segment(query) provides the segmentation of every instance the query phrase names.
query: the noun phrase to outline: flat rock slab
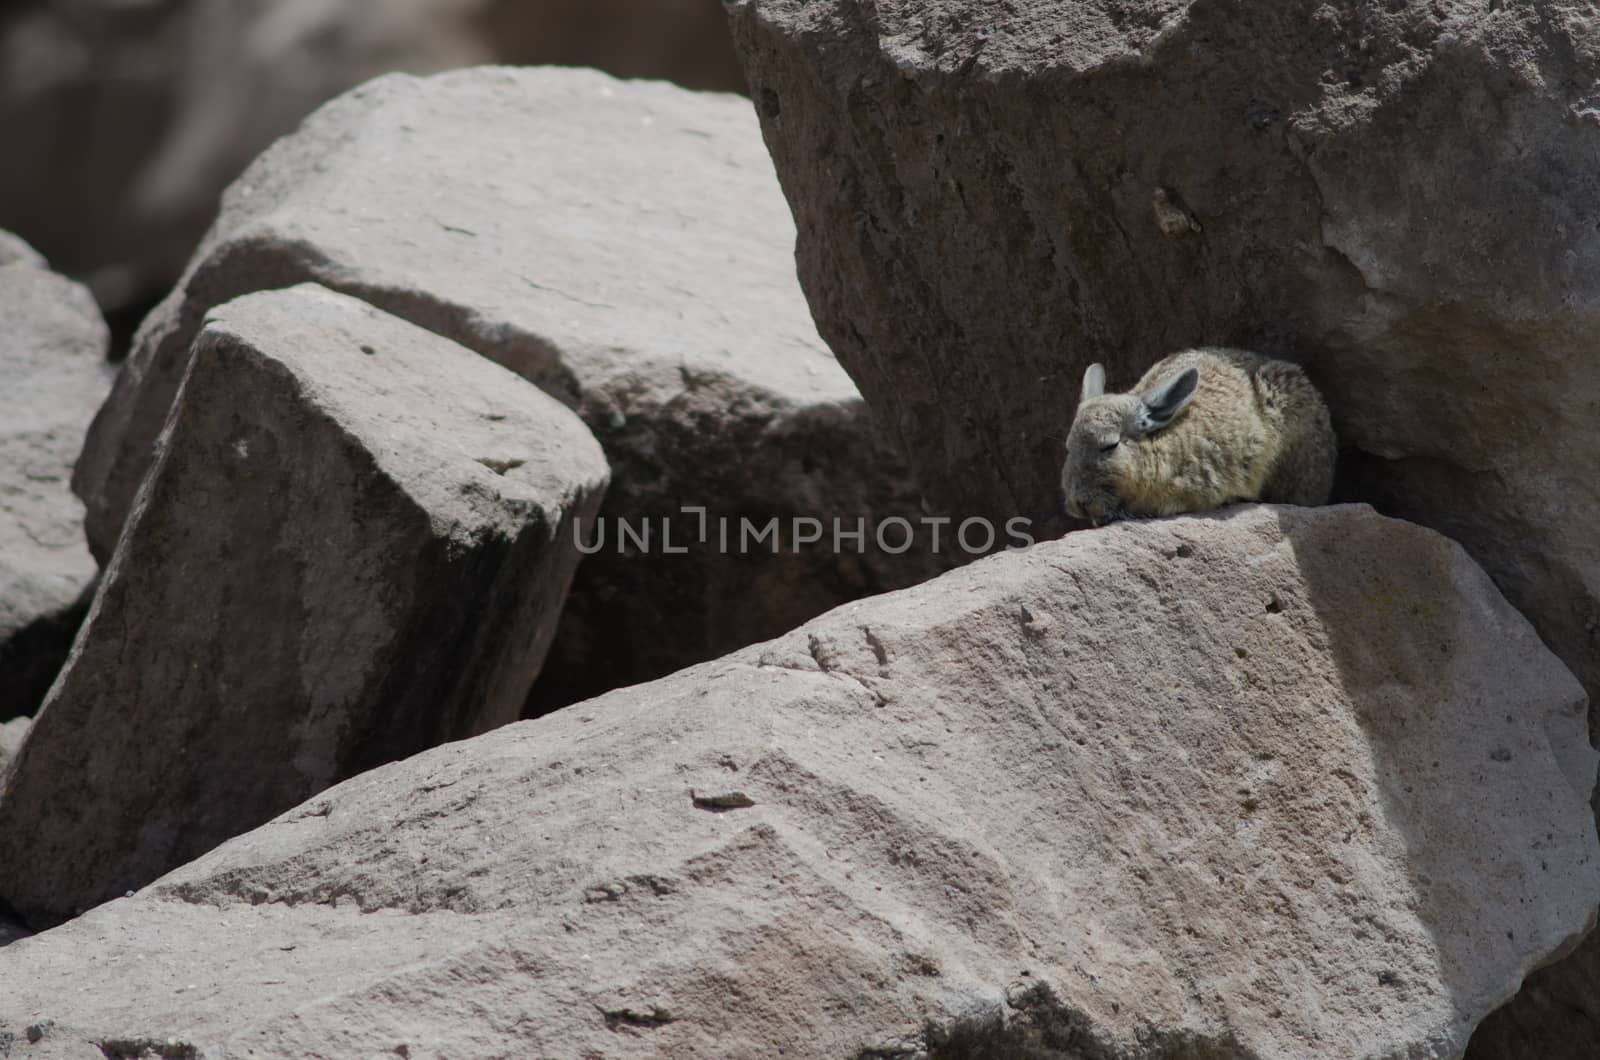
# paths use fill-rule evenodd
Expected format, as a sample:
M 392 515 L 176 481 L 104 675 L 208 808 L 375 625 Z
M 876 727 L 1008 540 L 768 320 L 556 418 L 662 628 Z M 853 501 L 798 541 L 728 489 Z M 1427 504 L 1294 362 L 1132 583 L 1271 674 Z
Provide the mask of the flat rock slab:
M 105 556 L 115 540 L 186 361 L 191 338 L 208 308 L 235 295 L 301 280 L 318 281 L 444 335 L 523 375 L 578 411 L 604 445 L 614 473 L 604 518 L 650 520 L 656 544 L 648 554 L 619 554 L 615 525 L 604 550 L 583 566 L 561 642 L 551 654 L 563 698 L 676 669 L 788 629 L 845 599 L 918 580 L 938 568 L 914 557 L 838 557 L 826 550 L 740 558 L 697 546 L 691 558 L 661 553 L 659 523 L 685 505 L 705 507 L 711 517 L 877 516 L 920 512 L 898 460 L 880 438 L 854 386 L 818 336 L 794 274 L 792 225 L 748 100 L 564 69 L 481 69 L 426 79 L 386 76 L 329 104 L 258 160 L 229 191 L 218 221 L 173 294 L 146 322 L 112 398 L 96 421 L 74 481 L 89 505 L 90 543 Z M 698 523 L 679 518 L 677 542 Z
M 239 299 L 214 311 L 196 341 L 194 357 L 150 474 L 63 675 L 0 779 L 0 897 L 31 923 L 53 922 L 145 882 L 364 768 L 515 719 L 543 657 L 578 557 L 570 522 L 595 512 L 607 477 L 600 447 L 571 412 L 524 381 L 463 348 L 347 297 L 308 285 Z
M 109 332 L 87 290 L 48 270 L 42 258 L 18 238 L 0 231 L 0 457 L 0 721 L 35 710 L 65 658 L 84 606 L 79 604 L 98 571 L 84 540 L 84 508 L 68 486 L 87 426 L 110 390 L 112 370 L 105 360 Z
M 775 642 L 361 775 L 122 901 L 0 951 L 0 1031 L 55 1021 L 39 1048 L 102 1040 L 168 1042 L 210 1056 L 508 1055 L 906 1057 L 922 1055 L 955 1018 L 999 1012 L 1009 1023 L 984 1055 L 1013 1056 L 1024 1033 L 1093 1058 L 1456 1057 L 1474 1023 L 1515 989 L 1525 972 L 1587 927 L 1600 861 L 1587 796 L 1596 774 L 1578 684 L 1460 548 L 1431 532 L 1356 508 L 1247 508 L 1214 516 L 1123 525 L 991 558 L 908 591 L 844 606 Z

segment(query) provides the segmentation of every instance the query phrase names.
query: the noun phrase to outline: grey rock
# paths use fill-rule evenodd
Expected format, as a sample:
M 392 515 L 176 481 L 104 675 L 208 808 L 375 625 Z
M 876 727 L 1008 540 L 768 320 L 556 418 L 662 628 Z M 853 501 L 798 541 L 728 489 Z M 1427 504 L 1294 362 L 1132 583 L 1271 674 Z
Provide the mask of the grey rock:
M 25 741 L 0 775 L 0 899 L 38 927 L 144 883 L 357 771 L 515 719 L 540 664 L 576 562 L 571 523 L 596 511 L 607 475 L 600 447 L 570 411 L 507 371 L 451 343 L 349 298 L 310 285 L 236 300 L 209 316 L 150 473 L 72 655 Z
M 0 232 L 0 391 L 0 720 L 35 710 L 67 654 L 97 571 L 84 540 L 83 507 L 68 486 L 86 428 L 110 389 L 112 369 L 106 364 L 107 328 L 89 293 L 80 286 L 45 269 L 44 260 L 18 238 Z
M 264 4 L 254 0 L 31 0 L 0 13 L 0 141 L 16 164 L 0 168 L 0 225 L 28 234 L 63 270 L 84 278 L 107 307 L 131 309 L 161 296 L 170 286 L 214 216 L 218 196 L 251 160 L 324 101 L 373 76 L 398 69 L 420 74 L 484 62 L 593 64 L 630 76 L 665 77 L 698 87 L 735 88 L 741 83 L 720 6 L 707 0 L 542 0 L 533 4 L 500 0 L 294 0 Z
M 1532 967 L 1585 930 L 1600 877 L 1600 851 L 1586 803 L 1595 773 L 1579 685 L 1461 549 L 1432 532 L 1357 508 L 1253 509 L 1118 527 L 991 558 L 913 589 L 847 605 L 770 644 L 360 775 L 121 901 L 0 951 L 0 1029 L 53 1021 L 58 1041 L 168 1041 L 210 1056 L 911 1056 L 938 1039 L 1028 1041 L 1106 1060 L 1169 1056 L 1290 1060 L 1458 1056 L 1470 1030 Z
M 1150 0 L 1110 5 L 1064 0 L 941 0 L 867 10 L 849 0 L 739 0 L 728 5 L 752 92 L 798 225 L 798 268 L 821 332 L 915 464 L 935 506 L 1000 514 L 1057 510 L 1062 437 L 1085 366 L 1102 360 L 1117 387 L 1175 348 L 1204 344 L 1238 345 L 1301 362 L 1326 394 L 1347 456 L 1342 492 L 1460 540 L 1591 692 L 1600 694 L 1600 504 L 1592 469 L 1600 465 L 1600 378 L 1589 367 L 1600 360 L 1600 48 L 1589 20 L 1568 5 L 1449 5 L 1417 0 L 1300 0 L 1263 6 Z
M 208 307 L 242 293 L 309 279 L 345 292 L 468 346 L 531 380 L 578 411 L 605 447 L 614 477 L 603 514 L 610 531 L 604 550 L 585 561 L 545 679 L 545 708 L 679 668 L 786 630 L 844 600 L 921 580 L 939 568 L 921 549 L 902 558 L 815 548 L 731 556 L 697 540 L 690 556 L 663 554 L 659 521 L 673 518 L 675 548 L 699 533 L 699 520 L 679 515 L 680 506 L 705 506 L 708 518 L 877 518 L 920 513 L 920 502 L 852 384 L 817 335 L 792 270 L 793 228 L 747 100 L 574 70 L 484 69 L 419 80 L 396 75 L 373 82 L 330 104 L 261 158 L 228 192 L 221 215 L 179 286 L 145 324 L 116 390 L 95 422 L 74 482 L 89 506 L 90 544 L 103 556 L 113 544 L 186 360 L 191 337 Z M 616 519 L 654 528 L 651 554 L 619 554 Z

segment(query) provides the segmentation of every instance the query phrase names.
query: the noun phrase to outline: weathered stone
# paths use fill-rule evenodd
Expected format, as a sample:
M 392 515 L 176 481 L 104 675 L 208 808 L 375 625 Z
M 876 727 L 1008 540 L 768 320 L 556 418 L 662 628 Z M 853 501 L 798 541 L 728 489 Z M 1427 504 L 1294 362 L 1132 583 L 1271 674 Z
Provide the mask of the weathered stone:
M 599 446 L 570 411 L 508 372 L 440 338 L 347 297 L 308 286 L 243 298 L 214 311 L 203 330 L 152 468 L 69 662 L 19 751 L 0 775 L 0 898 L 34 924 L 56 920 L 146 882 L 363 768 L 515 719 L 538 668 L 578 557 L 570 524 L 596 511 L 607 472 Z
M 705 506 L 709 518 L 865 517 L 920 514 L 919 502 L 853 386 L 816 334 L 793 273 L 793 228 L 747 100 L 622 81 L 590 71 L 501 69 L 373 82 L 331 104 L 260 159 L 230 191 L 216 226 L 175 292 L 147 321 L 116 390 L 94 425 L 74 482 L 89 506 L 90 543 L 102 556 L 112 545 L 185 361 L 192 334 L 208 307 L 244 292 L 314 279 L 453 339 L 524 375 L 577 410 L 604 445 L 613 470 L 606 548 L 584 563 L 551 660 L 546 707 L 673 670 L 789 629 L 843 600 L 920 580 L 938 568 L 924 555 L 836 554 L 830 544 L 795 553 L 734 555 L 697 543 L 689 556 L 662 553 L 659 520 L 675 516 L 675 548 L 699 532 L 699 520 L 679 516 L 680 506 Z M 651 554 L 619 554 L 616 519 L 653 526 Z
M 82 599 L 96 576 L 96 567 L 84 542 L 83 507 L 68 486 L 85 430 L 110 388 L 111 369 L 105 362 L 107 328 L 89 293 L 78 285 L 45 269 L 44 260 L 22 241 L 0 231 L 0 443 L 0 721 L 35 710 L 63 661 L 87 603 Z
M 1584 929 L 1600 877 L 1600 853 L 1586 803 L 1595 773 L 1579 685 L 1457 545 L 1364 508 L 1255 509 L 1089 532 L 983 561 L 915 589 L 845 606 L 773 643 L 361 775 L 122 901 L 0 952 L 0 1030 L 52 1020 L 58 1041 L 168 1041 L 210 1056 L 913 1056 L 954 1017 L 1000 1012 L 1016 1034 L 1101 1060 L 1450 1057 L 1529 968 Z
M 159 297 L 171 284 L 214 216 L 218 195 L 255 156 L 322 102 L 369 78 L 395 69 L 423 73 L 484 62 L 592 64 L 629 76 L 663 77 L 698 87 L 735 88 L 742 84 L 720 6 L 707 0 L 445 0 L 325 0 L 264 4 L 256 0 L 31 0 L 0 12 L 0 141 L 17 164 L 0 167 L 0 224 L 27 234 L 67 271 L 85 278 L 108 307 L 129 308 Z
M 1600 39 L 1585 8 L 1556 4 L 1461 5 L 1415 0 L 1300 0 L 1262 5 L 1181 0 L 1020 0 L 1001 7 L 979 0 L 864 6 L 849 0 L 734 0 L 732 24 L 778 171 L 798 220 L 798 269 L 823 335 L 914 463 L 937 506 L 1001 513 L 1056 510 L 1063 435 L 1085 366 L 1101 360 L 1118 386 L 1173 349 L 1200 344 L 1240 345 L 1301 362 L 1326 392 L 1342 441 L 1351 449 L 1343 492 L 1461 540 L 1595 696 L 1600 686 L 1600 437 L 1593 411 L 1600 393 L 1600 151 Z

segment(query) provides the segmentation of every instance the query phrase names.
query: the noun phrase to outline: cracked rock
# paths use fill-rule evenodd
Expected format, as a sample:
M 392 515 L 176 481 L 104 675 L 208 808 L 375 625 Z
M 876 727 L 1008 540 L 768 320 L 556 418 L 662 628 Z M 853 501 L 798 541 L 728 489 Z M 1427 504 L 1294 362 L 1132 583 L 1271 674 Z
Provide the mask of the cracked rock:
M 411 1055 L 914 1057 L 941 1040 L 1008 1057 L 1034 1046 L 1101 1060 L 1368 1060 L 1458 1056 L 1474 1024 L 1514 991 L 1525 974 L 1588 928 L 1600 854 L 1587 800 L 1596 776 L 1580 685 L 1460 548 L 1430 531 L 1352 507 L 1238 508 L 1213 516 L 1119 525 L 983 560 L 912 589 L 846 605 L 769 644 L 367 772 L 155 882 L 138 894 L 0 952 L 0 1032 L 51 1019 L 81 1040 L 178 1040 L 207 1056 L 375 1056 L 405 1044 Z M 750 807 L 710 814 L 683 793 L 728 793 L 731 760 Z M 1022 603 L 1058 622 L 1034 634 L 1015 619 Z

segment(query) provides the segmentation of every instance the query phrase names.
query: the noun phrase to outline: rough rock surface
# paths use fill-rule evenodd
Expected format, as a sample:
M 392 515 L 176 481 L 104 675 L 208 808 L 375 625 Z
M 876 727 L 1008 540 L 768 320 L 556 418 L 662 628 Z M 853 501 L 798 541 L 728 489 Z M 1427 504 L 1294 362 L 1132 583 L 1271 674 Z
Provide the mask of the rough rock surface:
M 1085 366 L 1101 360 L 1118 386 L 1173 349 L 1206 343 L 1253 347 L 1303 363 L 1325 391 L 1349 455 L 1343 492 L 1459 539 L 1595 696 L 1600 682 L 1600 433 L 1593 414 L 1600 392 L 1600 38 L 1587 5 L 1296 0 L 1265 5 L 1178 0 L 856 3 L 851 0 L 738 0 L 730 4 L 735 36 L 781 180 L 797 217 L 799 270 L 821 332 L 915 464 L 935 504 L 1004 513 L 1055 509 L 1062 439 Z
M 1586 799 L 1595 776 L 1579 685 L 1457 545 L 1364 508 L 1255 509 L 1094 531 L 986 560 L 911 590 L 845 606 L 783 638 L 659 681 L 432 751 L 355 778 L 126 899 L 0 951 L 0 1031 L 55 1021 L 35 1052 L 85 1041 L 157 1042 L 219 1056 L 527 1055 L 892 1057 L 918 1054 L 929 1023 L 995 1009 L 1079 1057 L 1210 1060 L 1457 1056 L 1474 1022 L 1513 990 L 1527 969 L 1587 926 L 1600 860 Z
M 707 0 L 504 0 L 294 0 L 267 4 L 254 0 L 32 0 L 0 10 L 0 138 L 10 157 L 29 162 L 0 168 L 0 226 L 24 231 L 64 269 L 87 280 L 106 305 L 119 308 L 158 297 L 168 288 L 215 214 L 218 196 L 250 160 L 322 102 L 369 78 L 395 69 L 423 73 L 482 62 L 591 64 L 630 76 L 664 77 L 697 87 L 737 88 L 741 83 L 720 6 Z
M 84 542 L 83 507 L 68 486 L 85 430 L 110 388 L 111 370 L 105 362 L 107 328 L 87 290 L 47 270 L 43 259 L 18 238 L 0 231 L 0 451 L 0 721 L 35 710 L 65 658 L 85 605 L 81 600 L 95 579 L 96 566 Z
M 613 468 L 605 549 L 584 562 L 547 674 L 552 704 L 662 674 L 788 629 L 846 599 L 920 580 L 934 570 L 920 549 L 902 559 L 821 548 L 739 556 L 697 545 L 688 556 L 662 552 L 659 521 L 687 505 L 706 506 L 709 518 L 876 517 L 921 510 L 853 385 L 816 334 L 793 273 L 793 228 L 747 100 L 616 80 L 593 71 L 488 69 L 427 78 L 385 77 L 333 102 L 260 159 L 229 192 L 220 217 L 181 284 L 145 325 L 110 401 L 95 422 L 74 483 L 88 503 L 90 544 L 103 556 L 114 540 L 181 371 L 194 329 L 210 306 L 247 291 L 308 279 L 351 294 L 459 342 L 529 378 L 577 410 L 603 443 Z M 655 536 L 650 554 L 619 554 L 616 519 L 649 520 Z M 674 548 L 699 532 L 699 519 L 678 519 Z
M 245 297 L 214 311 L 202 333 L 153 467 L 62 676 L 0 779 L 0 899 L 34 925 L 57 920 L 159 875 L 362 769 L 516 719 L 542 658 L 578 557 L 570 523 L 596 511 L 607 474 L 599 446 L 570 411 L 522 380 L 465 349 L 347 297 L 309 286 Z

